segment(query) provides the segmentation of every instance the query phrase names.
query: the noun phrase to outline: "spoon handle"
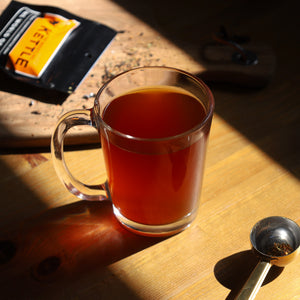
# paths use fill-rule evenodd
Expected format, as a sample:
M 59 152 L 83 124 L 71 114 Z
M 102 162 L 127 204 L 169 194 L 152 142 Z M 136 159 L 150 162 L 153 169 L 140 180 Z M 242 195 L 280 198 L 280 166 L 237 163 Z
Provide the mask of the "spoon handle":
M 258 292 L 271 266 L 270 262 L 260 261 L 252 272 L 250 276 L 239 293 L 235 299 L 236 300 L 253 300 Z

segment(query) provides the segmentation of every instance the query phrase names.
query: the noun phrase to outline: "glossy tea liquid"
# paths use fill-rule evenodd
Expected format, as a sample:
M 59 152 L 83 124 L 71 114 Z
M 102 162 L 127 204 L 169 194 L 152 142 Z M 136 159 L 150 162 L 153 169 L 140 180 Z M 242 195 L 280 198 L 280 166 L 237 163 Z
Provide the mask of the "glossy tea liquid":
M 101 128 L 101 138 L 112 202 L 121 215 L 130 220 L 138 223 L 150 225 L 157 225 L 173 223 L 189 215 L 197 209 L 199 194 L 202 180 L 201 176 L 203 167 L 206 143 L 208 132 L 203 132 L 196 138 L 192 135 L 176 139 L 172 138 L 200 125 L 206 115 L 205 109 L 199 100 L 181 90 L 174 88 L 155 87 L 142 90 L 136 90 L 112 100 L 105 108 L 102 115 L 103 121 L 113 129 L 124 134 L 137 138 L 132 140 L 121 138 L 116 135 L 111 135 L 108 130 Z M 150 141 L 146 139 L 155 139 Z

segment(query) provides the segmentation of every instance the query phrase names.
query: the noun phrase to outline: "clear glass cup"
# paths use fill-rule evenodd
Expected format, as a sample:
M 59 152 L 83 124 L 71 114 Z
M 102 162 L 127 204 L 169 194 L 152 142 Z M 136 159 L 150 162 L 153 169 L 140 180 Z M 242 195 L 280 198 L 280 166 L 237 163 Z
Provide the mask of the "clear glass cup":
M 57 174 L 69 191 L 81 199 L 96 201 L 107 199 L 111 200 L 116 218 L 128 229 L 138 234 L 150 236 L 165 236 L 177 233 L 188 227 L 195 218 L 198 211 L 207 144 L 214 108 L 214 100 L 210 89 L 198 78 L 184 71 L 166 67 L 143 67 L 124 72 L 106 83 L 99 91 L 96 96 L 93 108 L 71 111 L 63 116 L 59 121 L 52 136 L 51 145 L 52 157 Z M 101 184 L 92 186 L 83 183 L 78 180 L 70 173 L 64 160 L 64 139 L 67 132 L 72 126 L 90 125 L 98 131 L 103 152 L 107 174 L 107 181 Z M 146 97 L 144 93 L 150 92 L 165 93 L 169 99 L 162 97 L 163 101 L 155 101 L 151 93 Z M 125 95 L 129 96 L 121 101 L 125 106 L 121 109 L 115 111 L 112 102 L 117 105 L 117 100 Z M 124 117 L 130 109 L 134 109 L 134 114 L 121 124 Z M 114 128 L 108 116 L 120 123 L 122 127 Z M 191 128 L 185 126 L 185 122 L 189 123 L 194 118 Z M 201 107 L 203 112 L 201 117 L 196 109 Z M 123 125 L 133 131 L 122 131 Z M 138 99 L 132 100 L 132 94 L 138 95 Z M 135 124 L 140 121 L 145 123 L 140 126 Z M 164 120 L 157 120 L 157 114 Z M 188 103 L 194 103 L 190 108 Z M 174 117 L 179 112 L 180 117 Z M 181 100 L 176 100 L 178 95 Z

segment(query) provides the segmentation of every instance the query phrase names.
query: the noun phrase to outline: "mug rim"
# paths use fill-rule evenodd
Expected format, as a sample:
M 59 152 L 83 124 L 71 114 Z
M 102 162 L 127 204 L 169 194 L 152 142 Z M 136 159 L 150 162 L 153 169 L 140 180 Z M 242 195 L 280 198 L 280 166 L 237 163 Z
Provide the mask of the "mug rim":
M 94 108 L 97 104 L 100 107 L 99 99 L 102 93 L 109 84 L 113 81 L 127 73 L 144 69 L 163 69 L 172 71 L 180 73 L 191 78 L 199 84 L 204 88 L 206 93 L 209 100 L 209 105 L 208 110 L 204 119 L 198 124 L 190 129 L 179 134 L 165 137 L 155 138 L 148 138 L 138 137 L 124 133 L 115 129 L 108 124 L 104 121 L 101 115 L 98 116 L 102 125 L 111 132 L 120 137 L 133 140 L 144 142 L 158 142 L 167 141 L 184 137 L 189 135 L 199 130 L 205 126 L 212 117 L 213 115 L 215 104 L 214 97 L 210 89 L 201 79 L 190 73 L 186 71 L 177 68 L 165 66 L 145 66 L 143 67 L 138 67 L 127 70 L 118 74 L 110 79 L 105 83 L 102 86 L 98 91 L 96 95 L 94 103 Z

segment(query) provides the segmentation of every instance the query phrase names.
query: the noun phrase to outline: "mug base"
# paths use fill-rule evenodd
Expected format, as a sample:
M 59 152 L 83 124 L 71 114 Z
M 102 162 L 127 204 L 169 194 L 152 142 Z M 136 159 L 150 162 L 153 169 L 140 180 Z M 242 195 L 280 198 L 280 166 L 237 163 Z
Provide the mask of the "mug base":
M 196 211 L 188 214 L 178 221 L 171 223 L 160 225 L 151 225 L 138 223 L 128 219 L 121 214 L 117 208 L 113 204 L 113 210 L 114 214 L 119 222 L 127 229 L 132 232 L 139 235 L 157 237 L 162 237 L 174 235 L 184 230 L 189 227 L 196 216 Z

